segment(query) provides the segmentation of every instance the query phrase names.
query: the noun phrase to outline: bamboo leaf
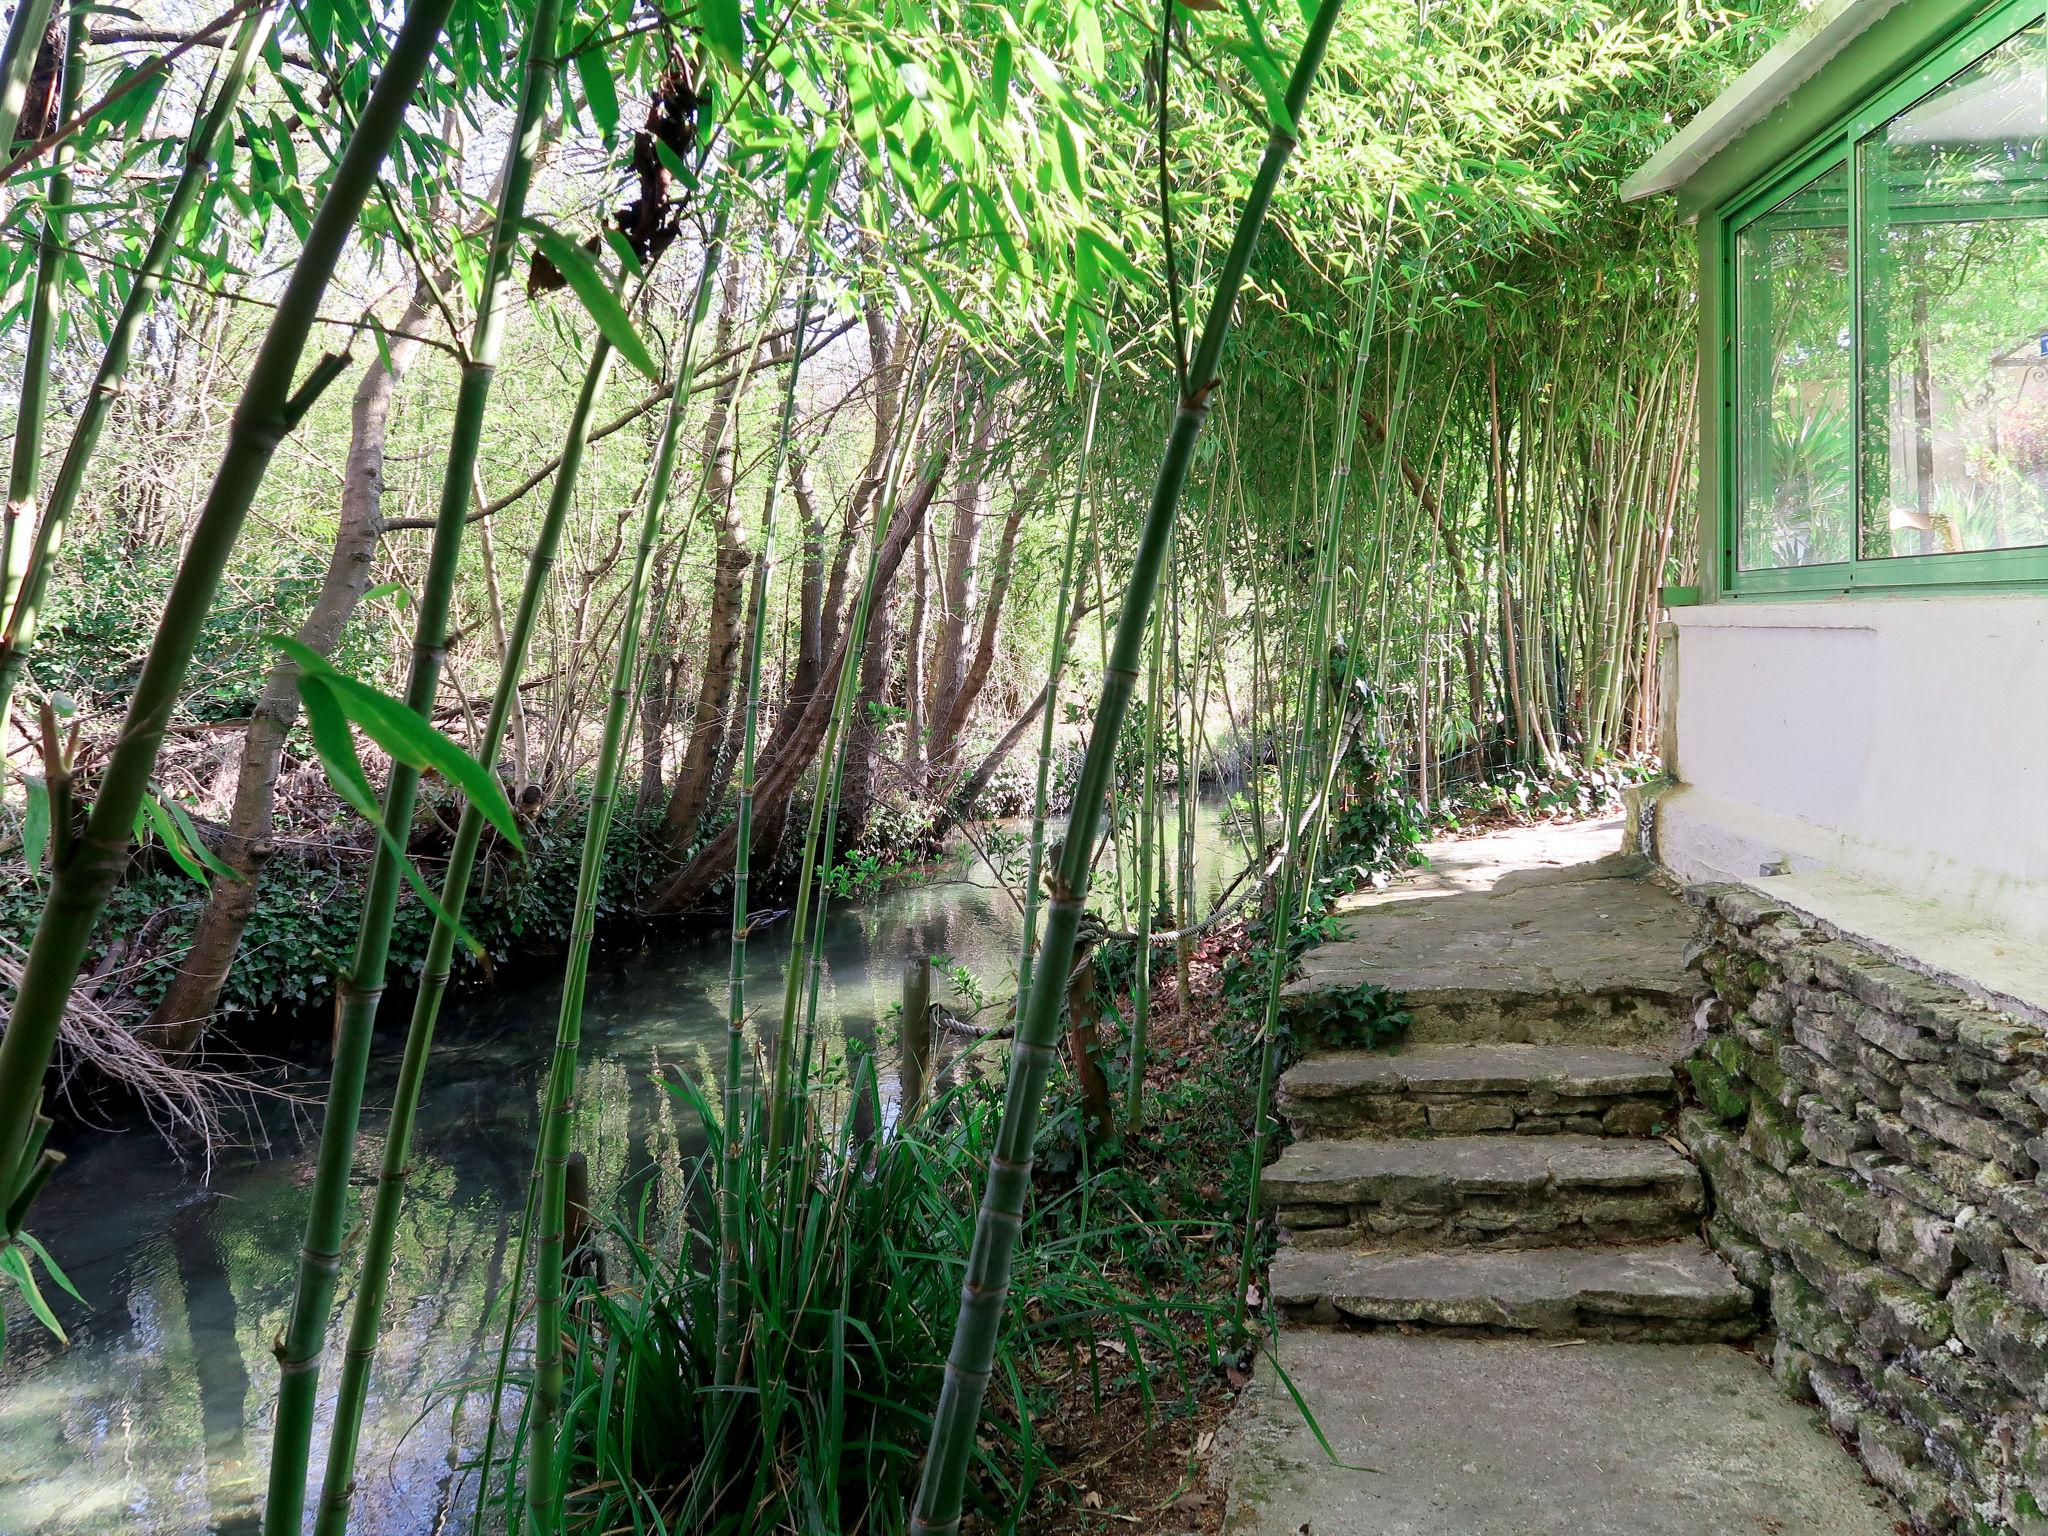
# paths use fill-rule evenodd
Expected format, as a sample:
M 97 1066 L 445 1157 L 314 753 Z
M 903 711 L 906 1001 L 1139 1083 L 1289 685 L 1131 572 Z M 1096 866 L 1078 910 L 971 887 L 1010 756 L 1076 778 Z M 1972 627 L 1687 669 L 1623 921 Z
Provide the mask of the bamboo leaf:
M 498 778 L 403 702 L 342 673 L 318 653 L 292 639 L 276 635 L 270 642 L 298 665 L 302 676 L 322 683 L 347 721 L 359 727 L 395 759 L 419 770 L 435 772 L 460 787 L 478 809 L 516 848 L 522 846 L 510 805 Z M 354 758 L 353 739 L 349 738 L 348 756 Z
M 601 48 L 594 46 L 594 38 L 588 36 L 572 55 L 591 115 L 603 138 L 608 142 L 614 137 L 620 117 L 619 100 L 609 65 Z
M 619 299 L 588 252 L 567 237 L 536 220 L 520 220 L 520 226 L 533 234 L 540 253 L 553 263 L 604 336 L 619 354 L 652 382 L 661 383 L 659 371 Z
M 24 778 L 25 801 L 22 840 L 24 862 L 32 878 L 38 878 L 46 852 L 51 828 L 50 799 L 47 785 L 42 778 Z
M 69 1345 L 68 1337 L 41 1292 L 36 1282 L 25 1251 L 12 1243 L 0 1248 L 0 1270 L 13 1278 L 33 1316 L 61 1343 Z
M 304 669 L 303 663 L 298 686 L 317 752 L 329 782 L 346 803 L 374 828 L 411 888 L 437 921 L 444 924 L 473 955 L 482 956 L 482 945 L 449 912 L 426 885 L 405 848 L 384 828 L 381 810 L 357 754 L 348 717 L 330 684 L 334 674 L 322 675 Z M 317 653 L 306 652 L 317 660 Z
M 700 13 L 706 42 L 714 52 L 735 68 L 742 66 L 745 47 L 745 34 L 740 0 L 701 0 Z
M 16 1234 L 17 1240 L 26 1246 L 40 1263 L 48 1276 L 53 1281 L 66 1293 L 81 1304 L 85 1304 L 85 1298 L 56 1262 L 42 1243 L 30 1233 L 22 1231 Z

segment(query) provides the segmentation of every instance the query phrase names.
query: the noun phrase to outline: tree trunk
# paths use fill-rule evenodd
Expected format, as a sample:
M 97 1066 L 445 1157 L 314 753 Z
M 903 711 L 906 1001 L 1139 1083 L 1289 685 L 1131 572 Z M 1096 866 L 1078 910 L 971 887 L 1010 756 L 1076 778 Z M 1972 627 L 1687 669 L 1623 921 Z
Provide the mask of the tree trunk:
M 744 583 L 751 562 L 732 481 L 736 430 L 729 432 L 750 369 L 745 367 L 715 396 L 704 432 L 705 502 L 715 521 L 718 541 L 704 647 L 705 660 L 687 742 L 663 818 L 669 848 L 679 856 L 689 848 L 706 809 L 724 741 L 727 714 L 740 663 Z M 738 321 L 741 298 L 737 261 L 724 273 L 721 314 L 713 347 L 720 353 L 728 349 Z
M 816 692 L 795 719 L 782 748 L 758 771 L 754 789 L 755 825 L 765 830 L 775 825 L 784 805 L 819 752 L 834 708 L 841 669 L 848 664 L 848 635 L 844 634 L 821 672 Z M 655 895 L 651 905 L 656 911 L 675 911 L 690 906 L 712 890 L 731 869 L 737 845 L 735 826 L 729 822 L 709 841 Z M 876 560 L 874 581 L 877 597 L 888 590 L 910 545 L 918 538 L 941 479 L 935 473 L 899 506 Z
M 963 732 L 991 672 L 997 644 L 1004 605 L 1013 576 L 1015 545 L 1022 521 L 1036 488 L 1035 484 L 1013 502 L 1001 529 L 993 574 L 981 615 L 979 631 L 972 659 L 957 682 L 945 713 L 934 721 L 931 759 L 934 769 L 943 774 L 951 769 Z
M 874 807 L 876 778 L 881 752 L 881 732 L 876 713 L 889 682 L 894 653 L 894 589 L 876 592 L 851 720 L 848 724 L 848 743 L 838 811 L 838 851 L 859 845 Z
M 967 670 L 968 627 L 976 605 L 976 584 L 981 528 L 987 494 L 986 461 L 994 424 L 995 401 L 986 391 L 972 412 L 946 548 L 945 565 L 940 577 L 941 614 L 934 649 L 926 713 L 932 731 L 926 758 L 932 768 L 943 771 L 952 743 L 945 724 L 953 718 Z
M 921 782 L 925 748 L 924 668 L 929 608 L 930 562 L 927 556 L 928 534 L 921 532 L 912 545 L 911 608 L 906 638 L 902 689 L 905 714 L 905 767 Z
M 215 879 L 177 972 L 144 1029 L 149 1040 L 166 1055 L 183 1058 L 195 1050 L 215 1009 L 256 902 L 263 870 L 276 850 L 272 835 L 275 796 L 286 740 L 300 712 L 297 665 L 281 658 L 270 670 L 246 729 L 231 810 L 218 855 L 237 879 Z M 354 394 L 339 525 L 322 584 L 294 638 L 323 657 L 332 654 L 368 587 L 383 523 L 381 512 L 388 421 L 397 386 L 423 344 L 415 338 L 434 315 L 431 292 L 423 281 L 389 337 L 388 356 L 372 359 Z M 433 280 L 446 284 L 453 273 L 441 273 Z

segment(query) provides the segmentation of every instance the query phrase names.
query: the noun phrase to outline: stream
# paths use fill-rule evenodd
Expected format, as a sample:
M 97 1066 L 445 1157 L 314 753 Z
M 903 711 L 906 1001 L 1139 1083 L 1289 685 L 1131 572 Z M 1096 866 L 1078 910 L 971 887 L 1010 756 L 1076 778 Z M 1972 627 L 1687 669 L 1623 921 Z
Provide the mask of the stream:
M 276 1376 L 270 1345 L 285 1321 L 313 1160 L 319 1075 L 293 1073 L 299 1105 L 273 1104 L 249 1146 L 217 1154 L 210 1170 L 179 1163 L 147 1128 L 69 1136 L 69 1158 L 38 1203 L 32 1226 L 87 1300 L 83 1307 L 45 1286 L 71 1338 L 68 1347 L 45 1335 L 9 1293 L 6 1356 L 0 1364 L 0 1532 L 13 1536 L 253 1536 L 259 1529 Z M 531 1155 L 535 1110 L 556 1018 L 560 982 L 538 963 L 530 980 L 456 997 L 445 1009 L 415 1138 L 409 1198 L 400 1229 L 383 1344 L 365 1418 L 354 1528 L 396 1536 L 464 1529 L 475 1480 L 461 1469 L 476 1453 L 487 1407 L 462 1384 L 489 1371 Z M 580 1145 L 590 1160 L 593 1193 L 617 1193 L 653 1166 L 692 1156 L 702 1145 L 701 1127 L 660 1075 L 706 1079 L 723 1044 L 729 945 L 721 934 L 596 957 L 585 1011 Z M 908 955 L 945 955 L 993 997 L 1007 993 L 1022 926 L 1013 902 L 979 856 L 964 847 L 936 865 L 831 911 L 825 927 L 821 1031 L 838 1050 L 855 1041 L 874 1052 L 887 1116 L 897 1094 L 894 1016 Z M 356 1164 L 359 1201 L 374 1174 L 410 996 L 396 990 L 383 1007 Z M 1207 901 L 1240 868 L 1244 853 L 1213 801 L 1198 805 L 1196 888 Z M 778 1005 L 790 935 L 783 920 L 749 942 L 749 997 Z M 347 1265 L 331 1331 L 311 1486 L 316 1494 L 351 1275 Z M 983 1042 L 966 1070 L 998 1068 L 1004 1048 Z M 964 1010 L 942 972 L 933 995 Z M 940 1041 L 942 1058 L 972 1048 L 957 1037 Z

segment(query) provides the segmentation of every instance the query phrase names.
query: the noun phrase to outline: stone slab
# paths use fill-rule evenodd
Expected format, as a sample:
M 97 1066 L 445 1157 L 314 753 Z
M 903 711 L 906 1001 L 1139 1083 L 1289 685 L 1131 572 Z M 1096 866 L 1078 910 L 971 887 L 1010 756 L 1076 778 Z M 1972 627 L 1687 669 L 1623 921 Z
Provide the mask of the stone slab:
M 1510 1045 L 1469 1046 L 1424 1045 L 1396 1052 L 1336 1051 L 1315 1055 L 1287 1071 L 1280 1084 L 1279 1107 L 1299 1137 L 1444 1135 L 1488 1131 L 1540 1134 L 1567 1132 L 1635 1136 L 1653 1133 L 1675 1117 L 1676 1083 L 1671 1062 L 1654 1055 L 1597 1047 Z
M 1413 1043 L 1574 1043 L 1669 1049 L 1692 1006 L 1699 985 L 1684 963 L 1695 929 L 1695 916 L 1675 895 L 1645 879 L 1581 879 L 1520 889 L 1442 894 L 1435 899 L 1385 902 L 1341 917 L 1336 938 L 1309 951 L 1282 996 L 1290 1008 L 1313 1007 L 1318 997 L 1371 983 L 1400 994 L 1414 1021 L 1406 1037 Z
M 1308 1141 L 1294 1143 L 1263 1173 L 1263 1189 L 1270 1200 L 1355 1201 L 1404 1192 L 1419 1184 L 1473 1194 L 1536 1194 L 1554 1188 L 1609 1188 L 1654 1185 L 1697 1189 L 1698 1175 L 1691 1162 L 1665 1142 L 1568 1134 L 1547 1137 L 1453 1136 L 1424 1139 Z
M 1227 1536 L 1587 1536 L 1895 1536 L 1899 1515 L 1809 1411 L 1783 1397 L 1759 1361 L 1724 1345 L 1582 1344 L 1560 1347 L 1533 1340 L 1469 1339 L 1291 1328 L 1280 1337 L 1280 1359 L 1344 1465 L 1332 1465 L 1267 1363 L 1235 1413 L 1221 1466 L 1228 1487 Z
M 1368 1325 L 1421 1324 L 1454 1329 L 1603 1336 L 1730 1337 L 1753 1331 L 1752 1296 L 1722 1261 L 1696 1240 L 1639 1246 L 1476 1251 L 1432 1251 L 1408 1254 L 1284 1248 L 1272 1263 L 1270 1288 L 1274 1303 L 1286 1314 Z
M 1540 1136 L 1492 1134 L 1297 1142 L 1262 1172 L 1262 1191 L 1294 1245 L 1313 1248 L 1436 1249 L 1453 1247 L 1532 1248 L 1674 1238 L 1694 1231 L 1705 1200 L 1701 1180 L 1692 1163 L 1662 1141 L 1559 1132 Z
M 1359 891 L 1339 897 L 1335 905 L 1339 911 L 1362 910 L 1380 905 L 1460 893 L 1528 888 L 1570 880 L 1641 874 L 1648 861 L 1622 852 L 1624 821 L 1618 816 L 1595 821 L 1547 823 L 1499 829 L 1476 836 L 1448 838 L 1428 843 L 1419 850 L 1425 862 L 1384 888 Z
M 1599 1046 L 1495 1044 L 1467 1046 L 1427 1045 L 1395 1052 L 1337 1051 L 1320 1054 L 1297 1064 L 1282 1077 L 1282 1091 L 1300 1100 L 1355 1093 L 1523 1093 L 1540 1089 L 1575 1098 L 1672 1092 L 1674 1081 L 1671 1060 L 1652 1054 Z

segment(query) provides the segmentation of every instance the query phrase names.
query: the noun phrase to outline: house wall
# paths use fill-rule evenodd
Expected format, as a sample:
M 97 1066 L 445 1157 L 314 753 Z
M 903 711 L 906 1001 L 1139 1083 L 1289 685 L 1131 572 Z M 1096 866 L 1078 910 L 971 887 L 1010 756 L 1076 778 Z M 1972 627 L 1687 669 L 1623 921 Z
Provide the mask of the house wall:
M 2048 595 L 1950 594 L 1776 602 L 1727 601 L 1671 611 L 1664 639 L 1664 754 L 1671 785 L 1657 797 L 1651 821 L 1652 852 L 1682 881 L 1747 883 L 1924 968 L 1966 978 L 1982 995 L 2048 1010 L 2048 866 Z

